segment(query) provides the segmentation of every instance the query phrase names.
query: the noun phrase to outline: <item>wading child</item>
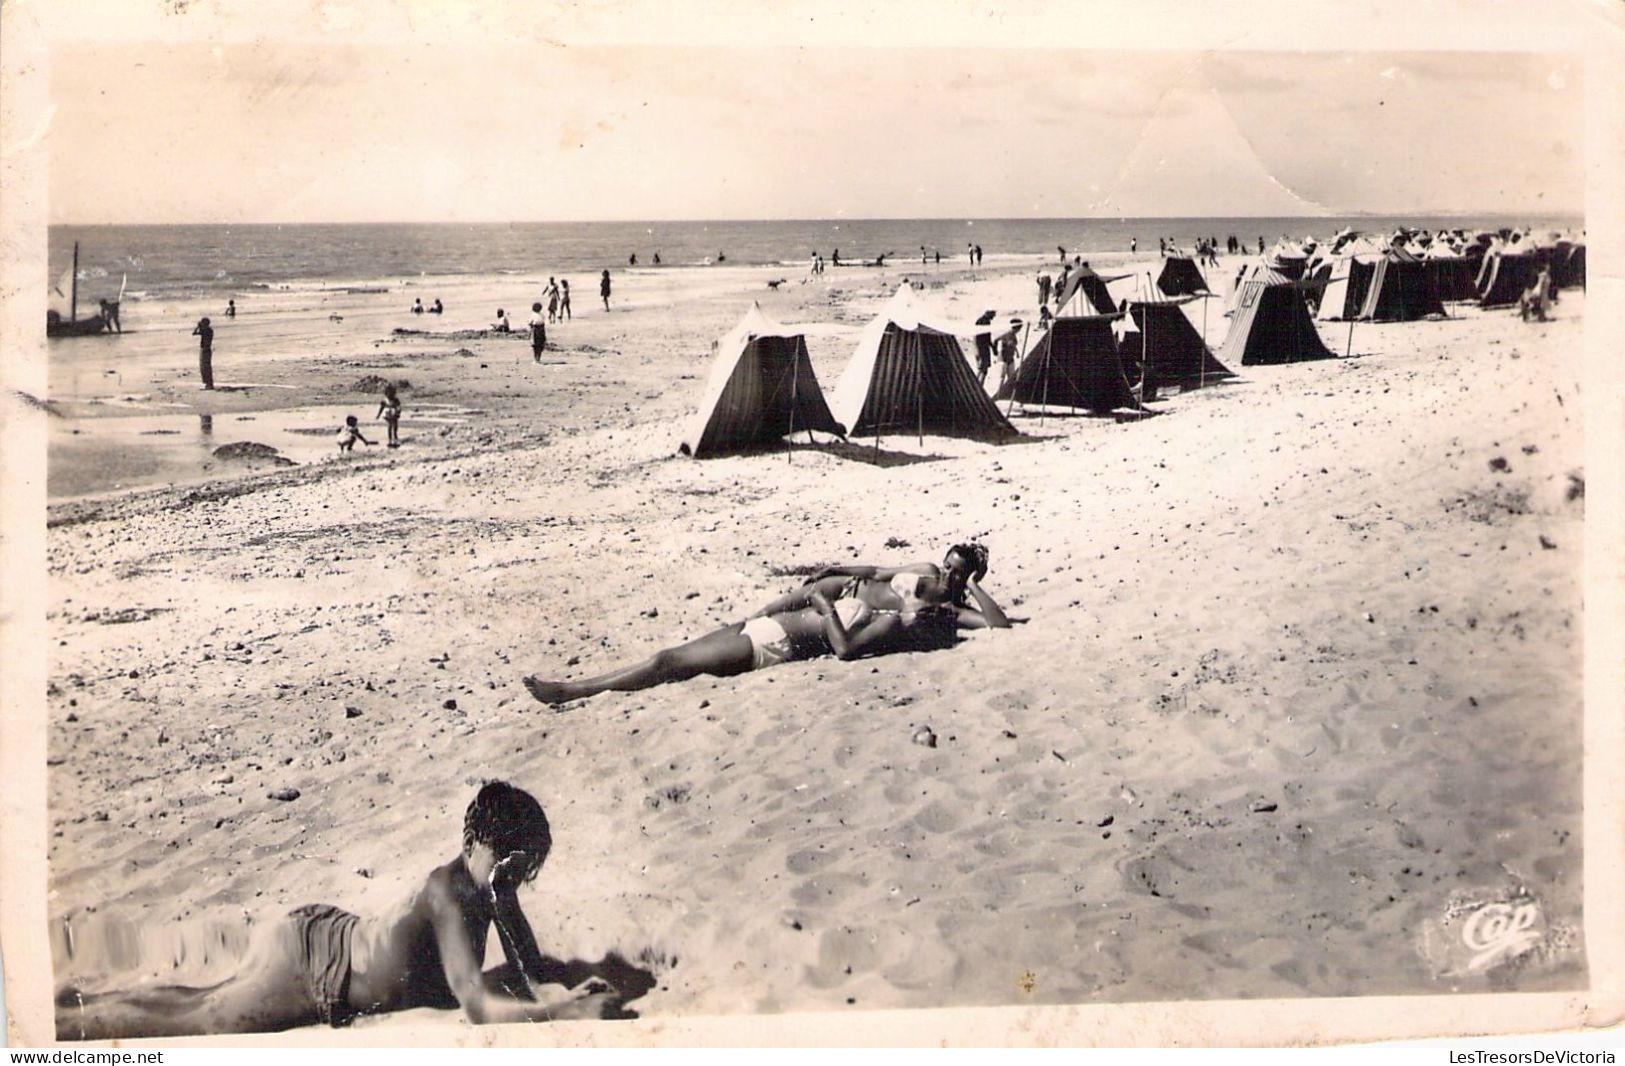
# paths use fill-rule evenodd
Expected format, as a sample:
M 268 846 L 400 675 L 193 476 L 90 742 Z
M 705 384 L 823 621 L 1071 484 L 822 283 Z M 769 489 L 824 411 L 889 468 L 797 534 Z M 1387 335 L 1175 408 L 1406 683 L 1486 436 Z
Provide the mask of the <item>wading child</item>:
M 256 930 L 238 973 L 207 989 L 172 986 L 86 996 L 67 988 L 55 997 L 58 1039 L 104 1039 L 277 1031 L 319 1022 L 338 1026 L 360 1015 L 427 1007 L 460 1008 L 474 1024 L 602 1017 L 615 1011 L 628 994 L 639 995 L 653 985 L 647 974 L 611 955 L 607 966 L 646 978 L 617 993 L 596 979 L 542 1001 L 536 987 L 573 976 L 586 977 L 603 966 L 560 962 L 542 957 L 517 899 L 517 887 L 535 878 L 551 849 L 550 827 L 539 803 L 526 792 L 502 781 L 484 784 L 465 812 L 461 852 L 432 871 L 411 896 L 381 918 L 365 919 L 327 904 L 302 906 Z M 508 964 L 487 974 L 481 972 L 489 931 L 494 924 Z
M 402 407 L 395 384 L 391 383 L 385 386 L 381 403 L 375 419 L 382 418 L 386 421 L 387 437 L 387 446 L 391 448 L 399 447 L 398 428 Z
M 340 453 L 347 453 L 353 450 L 354 443 L 359 440 L 371 447 L 374 443 L 363 436 L 359 428 L 357 416 L 351 415 L 346 417 L 346 421 L 339 431 L 337 441 Z

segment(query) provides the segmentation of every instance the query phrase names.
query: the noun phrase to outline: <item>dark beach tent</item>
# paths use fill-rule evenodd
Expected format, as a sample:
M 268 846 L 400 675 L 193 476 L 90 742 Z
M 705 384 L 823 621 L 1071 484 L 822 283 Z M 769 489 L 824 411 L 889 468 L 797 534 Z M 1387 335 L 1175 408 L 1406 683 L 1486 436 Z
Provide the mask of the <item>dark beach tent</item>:
M 987 325 L 956 322 L 920 309 L 906 283 L 862 332 L 855 351 L 834 388 L 832 410 L 853 436 L 910 433 L 998 439 L 1020 435 L 993 403 L 973 373 L 955 337 L 989 332 Z
M 1230 365 L 1275 364 L 1334 357 L 1318 336 L 1303 295 L 1312 283 L 1296 282 L 1274 271 L 1263 270 L 1250 275 L 1241 282 L 1232 319 L 1224 345 L 1218 354 L 1221 361 Z
M 1125 334 L 1118 350 L 1125 367 L 1132 365 L 1137 373 L 1142 356 L 1150 361 L 1147 379 L 1160 385 L 1178 384 L 1186 388 L 1204 381 L 1233 377 L 1233 373 L 1213 355 L 1182 309 L 1187 300 L 1125 301 L 1125 308 L 1136 328 L 1135 332 Z
M 802 328 L 783 326 L 769 319 L 754 302 L 737 326 L 717 342 L 708 383 L 693 426 L 679 450 L 696 458 L 708 458 L 778 445 L 788 434 L 806 430 L 845 436 L 844 429 L 831 414 L 809 359 Z
M 1479 306 L 1483 308 L 1501 307 L 1516 304 L 1524 291 L 1534 284 L 1540 269 L 1540 262 L 1533 252 L 1503 252 L 1487 255 L 1479 289 Z
M 1444 241 L 1434 241 L 1428 248 L 1424 257 L 1424 267 L 1432 275 L 1435 288 L 1442 302 L 1463 302 L 1477 299 L 1478 294 L 1474 284 L 1476 268 L 1472 260 L 1454 251 Z
M 1413 321 L 1432 316 L 1444 317 L 1445 313 L 1434 279 L 1427 269 L 1423 259 L 1399 247 L 1392 247 L 1376 261 L 1359 318 L 1371 321 Z
M 1182 296 L 1211 291 L 1204 276 L 1192 258 L 1180 256 L 1167 258 L 1157 280 L 1157 288 L 1166 296 Z
M 1560 287 L 1586 287 L 1586 244 L 1577 242 L 1572 244 L 1562 262 Z
M 995 400 L 1011 400 L 1026 405 L 1063 406 L 1092 411 L 1109 411 L 1120 408 L 1139 409 L 1140 405 L 1131 390 L 1120 362 L 1112 324 L 1121 314 L 1105 315 L 1065 315 L 1053 319 L 1048 331 L 1038 331 L 1012 377 L 996 395 Z
M 1116 313 L 1116 305 L 1107 288 L 1109 282 L 1132 276 L 1125 274 L 1105 278 L 1086 266 L 1072 268 L 1055 300 L 1058 315 L 1071 314 L 1088 314 L 1083 302 L 1087 300 L 1087 307 L 1097 314 L 1110 315 Z M 1079 306 L 1068 310 L 1074 299 L 1079 299 Z

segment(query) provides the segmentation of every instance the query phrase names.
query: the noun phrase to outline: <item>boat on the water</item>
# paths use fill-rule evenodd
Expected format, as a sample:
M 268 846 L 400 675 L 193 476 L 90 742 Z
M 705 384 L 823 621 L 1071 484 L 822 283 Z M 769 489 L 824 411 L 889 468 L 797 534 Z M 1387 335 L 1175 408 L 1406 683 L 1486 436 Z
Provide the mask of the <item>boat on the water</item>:
M 101 309 L 93 316 L 80 319 L 77 314 L 79 262 L 79 246 L 77 240 L 74 245 L 73 262 L 67 281 L 68 292 L 63 294 L 61 283 L 53 290 L 58 296 L 66 295 L 69 302 L 69 312 L 65 319 L 57 309 L 47 309 L 46 332 L 48 337 L 89 336 L 111 332 L 122 332 L 118 322 L 118 311 L 119 301 L 101 301 Z

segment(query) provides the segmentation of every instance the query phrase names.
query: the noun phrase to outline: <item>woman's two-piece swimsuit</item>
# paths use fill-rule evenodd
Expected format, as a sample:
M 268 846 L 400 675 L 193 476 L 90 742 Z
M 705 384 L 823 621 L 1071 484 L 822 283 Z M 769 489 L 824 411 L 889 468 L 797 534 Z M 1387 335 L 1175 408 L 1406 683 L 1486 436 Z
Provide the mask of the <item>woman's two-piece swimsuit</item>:
M 788 635 L 781 624 L 769 617 L 756 617 L 744 622 L 742 634 L 752 642 L 753 670 L 786 662 L 817 657 L 833 652 L 824 635 L 796 640 Z M 901 602 L 903 606 L 899 610 L 874 609 L 858 598 L 863 579 L 855 578 L 848 582 L 834 602 L 833 607 L 844 628 L 849 628 L 861 617 L 876 614 L 897 614 L 907 623 L 925 605 L 917 593 L 920 574 L 898 573 L 888 583 Z

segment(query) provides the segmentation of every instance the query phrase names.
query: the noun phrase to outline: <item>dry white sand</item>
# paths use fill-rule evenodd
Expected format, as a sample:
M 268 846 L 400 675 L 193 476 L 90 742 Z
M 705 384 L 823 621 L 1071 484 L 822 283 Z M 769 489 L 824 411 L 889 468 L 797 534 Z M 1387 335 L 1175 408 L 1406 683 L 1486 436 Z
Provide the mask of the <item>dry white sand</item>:
M 228 481 L 58 505 L 50 538 L 50 911 L 89 944 L 130 926 L 149 930 L 322 900 L 368 913 L 456 851 L 462 809 L 481 778 L 505 777 L 538 794 L 554 826 L 554 857 L 523 899 L 545 950 L 590 958 L 615 949 L 657 968 L 661 985 L 633 1007 L 647 1014 L 1553 988 L 1581 986 L 1580 497 L 1580 293 L 1568 292 L 1547 325 L 1467 308 L 1450 321 L 1355 327 L 1353 360 L 1238 370 L 1234 382 L 1168 399 L 1148 421 L 1017 418 L 1028 438 L 1003 447 L 932 437 L 852 447 L 693 462 L 673 454 L 703 384 L 711 344 L 755 297 L 781 320 L 863 323 L 904 271 L 845 272 L 772 294 L 744 269 L 672 302 L 652 296 L 555 332 L 559 364 L 535 367 L 522 340 L 384 341 L 390 322 L 352 311 L 321 354 L 265 356 L 217 342 L 225 378 L 296 386 L 200 399 L 182 358 L 151 368 L 150 402 L 221 403 L 221 416 L 294 403 L 348 403 L 368 418 L 377 401 L 349 389 L 365 373 L 408 377 L 406 447 Z M 824 660 L 545 708 L 528 699 L 519 678 L 592 674 L 734 619 L 797 582 L 790 569 L 820 562 L 930 559 L 971 536 L 991 547 L 990 589 L 1026 625 L 972 636 L 954 650 L 849 663 Z M 1480 974 L 1448 976 L 1423 935 L 1456 895 L 1517 889 L 1539 899 L 1547 949 Z M 953 313 L 1028 309 L 1031 274 L 954 271 L 923 296 Z M 57 980 L 119 983 L 166 962 L 128 946 L 58 958 Z M 809 340 L 826 390 L 850 353 L 850 338 Z M 487 412 L 454 425 L 413 424 L 414 405 L 434 401 Z M 1322 326 L 1340 354 L 1346 326 Z

